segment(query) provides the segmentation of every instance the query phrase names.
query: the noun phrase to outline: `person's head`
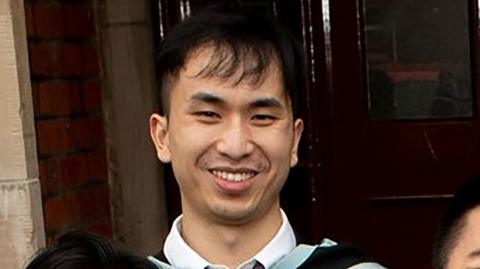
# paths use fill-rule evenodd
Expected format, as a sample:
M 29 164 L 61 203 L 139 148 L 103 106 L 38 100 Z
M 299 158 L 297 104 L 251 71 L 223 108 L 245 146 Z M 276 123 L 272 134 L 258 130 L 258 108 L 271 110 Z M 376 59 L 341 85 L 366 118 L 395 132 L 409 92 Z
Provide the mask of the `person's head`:
M 289 34 L 268 19 L 243 10 L 231 8 L 211 8 L 187 19 L 172 29 L 160 49 L 158 67 L 161 81 L 164 115 L 153 114 L 150 119 L 151 134 L 154 141 L 159 159 L 164 162 L 170 162 L 181 191 L 183 213 L 193 214 L 226 223 L 242 223 L 255 220 L 279 206 L 279 193 L 288 175 L 289 169 L 297 163 L 297 149 L 303 127 L 303 121 L 294 117 L 294 92 L 303 90 L 304 84 L 302 50 Z
M 208 50 L 212 53 L 201 68 L 193 75 L 198 78 L 209 78 L 216 77 L 223 81 L 229 80 L 235 84 L 245 83 L 253 85 L 260 85 L 271 65 L 279 67 L 283 89 L 292 103 L 292 110 L 295 114 L 300 107 L 295 93 L 303 91 L 305 87 L 305 66 L 303 49 L 299 43 L 283 28 L 266 17 L 249 10 L 242 8 L 240 4 L 229 3 L 213 5 L 175 25 L 163 41 L 157 57 L 157 75 L 161 84 L 161 102 L 163 114 L 167 117 L 171 108 L 170 104 L 171 100 L 170 94 L 178 79 L 181 71 L 196 52 Z
M 33 258 L 24 269 L 155 269 L 156 267 L 147 259 L 138 257 L 128 253 L 119 251 L 105 239 L 99 236 L 93 234 L 80 232 L 71 232 L 60 237 L 57 244 L 49 248 L 43 249 L 37 254 Z
M 446 213 L 437 233 L 434 243 L 432 260 L 435 269 L 455 269 L 480 268 L 480 174 L 478 174 L 462 186 L 456 194 Z

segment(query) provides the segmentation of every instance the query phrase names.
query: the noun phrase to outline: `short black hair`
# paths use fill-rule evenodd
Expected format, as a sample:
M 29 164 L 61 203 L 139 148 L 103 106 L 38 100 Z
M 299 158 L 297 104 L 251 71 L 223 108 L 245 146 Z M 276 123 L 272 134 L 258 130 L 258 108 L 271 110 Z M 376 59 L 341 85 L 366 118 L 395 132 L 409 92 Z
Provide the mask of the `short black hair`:
M 79 231 L 72 231 L 60 237 L 57 244 L 51 247 L 40 250 L 32 259 L 24 269 L 156 269 L 156 267 L 147 259 L 116 249 L 109 241 L 102 237 L 91 233 L 87 233 Z
M 305 66 L 304 53 L 301 45 L 282 27 L 267 17 L 245 8 L 238 4 L 229 3 L 227 4 L 215 4 L 189 17 L 172 28 L 160 45 L 157 61 L 157 75 L 161 85 L 161 105 L 164 114 L 168 115 L 170 98 L 171 82 L 175 81 L 181 68 L 185 65 L 189 55 L 197 49 L 204 47 L 213 49 L 215 53 L 211 58 L 209 64 L 196 76 L 205 77 L 215 76 L 222 78 L 229 78 L 237 72 L 241 72 L 237 82 L 260 83 L 264 74 L 272 61 L 276 61 L 280 69 L 285 90 L 291 101 L 294 115 L 297 111 L 298 103 L 295 92 L 305 89 Z
M 432 258 L 432 262 L 435 269 L 445 269 L 451 253 L 463 231 L 466 224 L 466 217 L 471 210 L 479 206 L 480 206 L 480 173 L 475 175 L 469 180 L 457 191 L 442 220 L 434 240 Z

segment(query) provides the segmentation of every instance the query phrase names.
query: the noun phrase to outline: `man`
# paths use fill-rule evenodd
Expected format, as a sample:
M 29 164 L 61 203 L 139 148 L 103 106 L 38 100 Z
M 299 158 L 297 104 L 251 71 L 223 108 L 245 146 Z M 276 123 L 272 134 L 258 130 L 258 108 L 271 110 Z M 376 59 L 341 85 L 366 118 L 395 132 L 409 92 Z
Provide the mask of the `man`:
M 480 268 L 480 174 L 475 176 L 469 181 L 457 192 L 444 217 L 434 242 L 433 253 L 433 264 L 435 269 L 457 269 Z
M 303 90 L 305 86 L 303 54 L 301 48 L 286 32 L 266 18 L 232 7 L 213 7 L 185 20 L 173 29 L 163 42 L 158 61 L 162 95 L 163 115 L 153 114 L 150 119 L 151 136 L 156 147 L 158 158 L 165 163 L 171 163 L 181 193 L 182 215 L 176 219 L 168 236 L 160 259 L 178 268 L 229 268 L 234 269 L 271 268 L 283 257 L 292 252 L 297 244 L 292 228 L 280 206 L 279 193 L 287 178 L 290 168 L 298 163 L 297 151 L 303 128 L 303 120 L 296 118 L 297 104 L 294 93 Z M 364 260 L 361 254 L 354 251 L 355 255 L 344 268 Z M 159 260 L 151 258 L 160 266 Z
M 124 252 L 118 250 L 109 242 L 105 239 L 97 235 L 83 232 L 70 232 L 60 237 L 57 244 L 49 248 L 43 249 L 36 255 L 32 259 L 24 269 L 155 269 L 154 265 L 146 259 Z

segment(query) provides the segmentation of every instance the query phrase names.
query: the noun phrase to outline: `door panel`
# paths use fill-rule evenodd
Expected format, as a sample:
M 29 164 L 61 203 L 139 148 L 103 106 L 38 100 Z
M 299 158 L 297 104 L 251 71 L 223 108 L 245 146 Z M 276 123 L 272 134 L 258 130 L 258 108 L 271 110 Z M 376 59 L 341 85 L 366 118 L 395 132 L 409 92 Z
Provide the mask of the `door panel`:
M 429 268 L 430 250 L 435 227 L 453 192 L 467 177 L 480 168 L 480 127 L 478 106 L 473 106 L 473 113 L 471 117 L 443 119 L 373 120 L 369 118 L 367 68 L 364 43 L 362 4 L 356 1 L 331 1 L 332 83 L 332 93 L 333 111 L 328 128 L 334 138 L 323 143 L 332 143 L 332 157 L 327 168 L 327 210 L 327 234 L 332 234 L 344 240 L 354 241 L 386 265 L 395 268 Z M 472 50 L 472 78 L 478 78 L 476 52 Z M 473 25 L 477 25 L 477 12 L 472 3 L 468 2 Z M 431 79 L 431 74 L 427 72 L 416 72 L 417 79 Z M 474 103 L 478 103 L 477 88 L 472 88 Z M 472 35 L 470 39 L 476 48 L 477 37 Z M 408 248 L 408 258 L 401 256 Z M 342 203 L 340 211 L 336 203 Z M 472 85 L 479 85 L 475 79 Z M 382 4 L 389 5 L 388 1 Z
M 431 251 L 431 243 L 433 240 L 435 229 L 444 208 L 448 202 L 449 199 L 419 196 L 400 199 L 395 197 L 366 201 L 366 212 L 363 231 L 365 238 L 362 240 L 368 242 L 369 254 L 376 258 L 380 263 L 392 266 L 389 268 L 430 268 L 430 263 L 429 254 Z M 423 245 L 422 241 L 428 242 Z

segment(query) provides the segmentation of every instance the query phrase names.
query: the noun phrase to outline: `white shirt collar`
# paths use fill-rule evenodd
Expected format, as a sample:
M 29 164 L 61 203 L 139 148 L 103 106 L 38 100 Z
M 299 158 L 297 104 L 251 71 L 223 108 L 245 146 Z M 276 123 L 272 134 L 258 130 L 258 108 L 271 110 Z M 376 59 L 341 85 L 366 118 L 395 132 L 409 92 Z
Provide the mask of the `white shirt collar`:
M 211 264 L 194 251 L 183 239 L 180 232 L 182 215 L 180 215 L 174 222 L 171 230 L 166 239 L 164 247 L 164 253 L 170 264 L 178 268 L 187 269 L 203 269 L 208 266 L 215 268 L 227 268 L 224 266 Z M 269 268 L 282 257 L 292 251 L 296 245 L 296 239 L 292 228 L 285 213 L 281 209 L 282 224 L 276 235 L 274 237 L 267 245 L 250 259 L 242 263 L 238 268 L 239 269 L 249 268 L 253 265 L 252 261 L 258 261 L 267 269 Z

